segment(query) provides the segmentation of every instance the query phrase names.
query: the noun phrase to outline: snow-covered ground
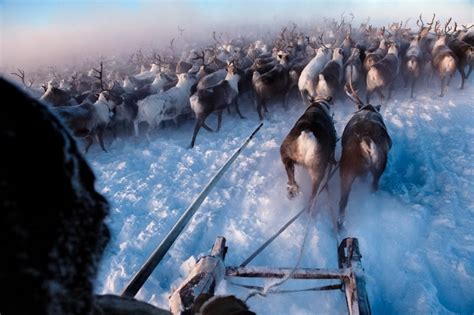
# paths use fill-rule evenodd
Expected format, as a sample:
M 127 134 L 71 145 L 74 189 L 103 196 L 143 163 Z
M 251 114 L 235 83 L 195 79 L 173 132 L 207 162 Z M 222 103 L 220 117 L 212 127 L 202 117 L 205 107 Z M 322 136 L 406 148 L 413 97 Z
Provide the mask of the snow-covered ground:
M 438 80 L 422 91 L 418 87 L 415 99 L 408 99 L 408 90 L 399 89 L 392 98 L 383 105 L 382 112 L 393 141 L 387 168 L 381 180 L 380 191 L 370 195 L 369 186 L 357 181 L 353 187 L 347 210 L 348 235 L 359 238 L 371 307 L 374 314 L 474 314 L 474 83 L 471 77 L 464 91 L 458 90 L 457 74 L 446 96 L 438 98 Z M 157 131 L 152 141 L 117 140 L 109 145 L 110 153 L 104 153 L 94 146 L 88 157 L 98 177 L 98 187 L 113 205 L 108 222 L 113 236 L 101 265 L 96 291 L 103 293 L 119 293 L 166 234 L 184 210 L 258 123 L 258 117 L 250 102 L 241 107 L 247 119 L 241 120 L 234 114 L 224 114 L 222 130 L 218 133 L 200 132 L 194 150 L 187 149 L 195 122 L 189 120 L 178 128 L 170 127 Z M 226 237 L 229 249 L 226 259 L 227 265 L 238 265 L 292 216 L 304 206 L 309 194 L 309 175 L 297 169 L 297 178 L 303 193 L 293 200 L 286 198 L 286 175 L 279 156 L 279 147 L 284 137 L 304 109 L 299 98 L 295 97 L 288 112 L 283 111 L 280 104 L 271 104 L 264 126 L 214 189 L 180 237 L 136 297 L 167 309 L 170 290 L 185 275 L 193 259 L 208 252 L 218 234 Z M 257 266 L 294 267 L 300 252 L 306 223 L 310 219 L 308 240 L 300 263 L 301 267 L 337 268 L 336 241 L 332 228 L 331 209 L 336 209 L 339 197 L 339 180 L 337 172 L 330 184 L 330 195 L 323 193 L 317 206 L 318 212 L 314 218 L 303 217 L 298 220 L 250 264 Z M 248 302 L 252 310 L 260 314 L 346 314 L 344 294 L 339 291 L 282 294 L 251 298 Z M 336 129 L 340 136 L 355 107 L 345 98 L 339 98 L 334 106 Z M 224 280 L 217 293 L 234 294 L 244 299 L 249 292 Z M 312 281 L 293 280 L 284 284 L 284 288 L 305 288 L 320 284 Z M 272 281 L 237 279 L 241 283 L 266 284 Z M 216 117 L 211 117 L 209 125 L 216 126 Z

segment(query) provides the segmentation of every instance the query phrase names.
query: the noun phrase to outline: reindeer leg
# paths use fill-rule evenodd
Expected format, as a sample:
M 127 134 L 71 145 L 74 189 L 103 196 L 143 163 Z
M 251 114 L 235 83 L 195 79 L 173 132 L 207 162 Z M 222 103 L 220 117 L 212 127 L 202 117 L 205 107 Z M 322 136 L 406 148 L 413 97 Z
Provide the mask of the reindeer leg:
M 405 89 L 408 88 L 408 87 L 410 76 L 407 72 L 404 72 L 403 78 L 404 80 L 404 87 Z
M 389 86 L 389 90 L 388 99 L 391 99 L 393 88 L 394 90 L 394 82 L 392 82 Z
M 414 93 L 414 89 L 416 80 L 417 79 L 413 78 L 411 86 L 411 93 L 410 97 L 413 98 L 414 98 L 413 93 Z
M 179 128 L 180 123 L 179 125 L 179 120 L 177 116 L 176 115 L 173 119 L 173 121 L 175 125 L 176 128 Z
M 282 160 L 286 170 L 288 179 L 287 188 L 288 198 L 291 199 L 297 195 L 299 191 L 299 187 L 296 182 L 295 180 L 294 171 L 294 161 L 287 157 L 283 158 L 282 156 Z
M 376 89 L 376 91 L 381 99 L 381 100 L 385 100 L 385 97 L 383 93 L 382 92 L 381 88 L 377 88 L 379 89 Z
M 314 202 L 314 200 L 317 194 L 321 181 L 320 175 L 321 173 L 323 177 L 324 175 L 324 169 L 323 171 L 319 170 L 319 172 L 314 170 L 310 170 L 310 175 L 312 182 L 312 188 L 310 200 L 312 202 Z
M 307 100 L 305 96 L 305 91 L 300 91 L 300 93 L 303 103 L 304 104 L 306 105 L 307 104 Z
M 90 136 L 88 136 L 84 139 L 86 140 L 85 153 L 87 154 L 90 147 L 93 143 L 93 138 Z
M 136 138 L 137 137 L 139 136 L 139 125 L 137 121 L 134 121 L 133 124 Z
M 338 221 L 337 225 L 339 230 L 342 228 L 345 220 L 345 211 L 348 201 L 348 199 L 353 182 L 355 179 L 355 175 L 342 169 L 340 174 L 341 179 L 341 198 L 339 204 L 339 216 L 337 221 Z
M 367 104 L 370 104 L 370 98 L 373 93 L 373 90 L 367 90 L 366 101 Z
M 447 81 L 447 85 L 445 86 L 449 87 L 451 81 L 454 75 L 454 73 L 448 77 Z
M 371 172 L 373 176 L 372 187 L 371 186 L 372 192 L 372 193 L 377 191 L 379 186 L 379 182 L 380 178 L 384 171 L 386 167 L 387 160 L 387 156 L 380 156 L 380 160 L 378 164 L 379 165 L 373 165 L 371 168 Z
M 267 106 L 267 100 L 263 100 L 262 102 L 264 111 L 265 113 L 269 113 Z
M 108 152 L 105 148 L 103 138 L 103 131 L 99 131 L 96 135 L 96 139 L 97 139 L 101 147 L 104 152 Z
M 255 102 L 256 102 L 257 110 L 257 112 L 259 116 L 260 121 L 263 121 L 262 105 L 262 101 L 261 100 L 257 98 Z
M 466 75 L 464 69 L 464 65 L 463 65 L 458 67 L 458 69 L 461 75 L 461 85 L 460 89 L 464 89 L 464 85 L 466 77 Z
M 284 99 L 283 107 L 286 112 L 288 108 L 288 101 L 290 93 L 290 89 L 287 89 L 289 90 L 285 92 Z
M 218 119 L 217 132 L 220 130 L 222 121 L 222 111 L 221 111 L 216 115 L 218 115 Z
M 442 77 L 441 80 L 441 92 L 439 96 L 439 97 L 443 97 L 444 96 L 445 88 L 445 77 Z
M 472 65 L 469 65 L 469 69 L 467 74 L 466 75 L 466 79 L 468 79 L 472 71 Z
M 200 118 L 199 117 L 196 121 L 195 127 L 193 133 L 191 144 L 190 144 L 189 148 L 193 148 L 194 146 L 197 135 L 200 129 L 203 125 L 204 123 L 204 119 Z
M 238 98 L 236 97 L 234 101 L 235 105 L 235 106 L 237 113 L 241 119 L 242 119 L 246 118 L 241 114 L 238 103 Z
M 214 132 L 212 128 L 210 128 L 203 120 L 203 125 L 202 125 L 204 129 L 205 129 L 210 132 Z

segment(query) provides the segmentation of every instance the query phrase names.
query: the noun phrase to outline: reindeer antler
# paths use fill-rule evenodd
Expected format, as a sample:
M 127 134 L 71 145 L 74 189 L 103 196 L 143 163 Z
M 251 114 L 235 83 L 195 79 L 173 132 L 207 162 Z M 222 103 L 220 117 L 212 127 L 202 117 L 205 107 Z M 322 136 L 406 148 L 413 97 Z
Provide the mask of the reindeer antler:
M 11 74 L 16 76 L 20 78 L 24 86 L 28 87 L 30 89 L 34 82 L 34 79 L 30 79 L 29 82 L 29 86 L 25 81 L 25 71 L 21 69 L 18 68 L 18 73 L 11 73 Z
M 324 31 L 318 38 L 319 42 L 321 45 L 323 47 L 327 49 L 329 49 L 329 47 L 327 47 L 324 43 L 323 39 Z
M 170 42 L 170 49 L 172 53 L 174 53 L 174 49 L 173 46 L 175 39 L 176 38 L 172 38 Z
M 357 93 L 357 91 L 355 91 L 352 84 L 352 80 L 351 81 L 350 79 L 348 83 L 344 85 L 344 90 L 346 94 L 352 102 L 354 102 L 359 108 L 364 106 L 364 103 L 360 98 Z
M 100 65 L 100 70 L 93 68 L 94 71 L 97 72 L 97 75 L 92 75 L 99 80 L 101 88 L 101 91 L 103 91 L 105 90 L 103 82 L 103 63 L 101 60 Z
M 194 51 L 195 58 L 194 56 L 192 59 L 193 61 L 202 60 L 202 64 L 203 66 L 207 66 L 207 64 L 205 62 L 205 51 L 201 49 L 201 53 L 199 54 L 198 52 Z
M 214 40 L 217 44 L 221 44 L 221 42 L 222 32 L 219 36 L 219 38 L 217 38 L 216 31 L 213 31 L 213 35 L 212 36 Z
M 430 23 L 425 23 L 430 26 L 428 27 L 427 31 L 430 31 L 433 25 L 436 15 L 434 12 L 433 15 L 432 19 Z M 435 27 L 436 29 L 436 24 Z M 420 16 L 421 18 L 421 15 Z
M 462 26 L 464 31 L 470 30 L 469 29 L 474 27 L 474 24 L 473 24 L 468 27 L 465 25 L 460 25 Z
M 449 27 L 450 22 L 451 24 L 452 17 L 450 17 L 446 23 L 444 27 L 444 33 L 447 34 L 452 30 L 452 27 Z
M 167 67 L 169 64 L 164 61 L 160 54 L 156 51 L 154 51 L 151 57 L 153 65 L 154 64 L 155 64 L 161 68 L 163 67 Z

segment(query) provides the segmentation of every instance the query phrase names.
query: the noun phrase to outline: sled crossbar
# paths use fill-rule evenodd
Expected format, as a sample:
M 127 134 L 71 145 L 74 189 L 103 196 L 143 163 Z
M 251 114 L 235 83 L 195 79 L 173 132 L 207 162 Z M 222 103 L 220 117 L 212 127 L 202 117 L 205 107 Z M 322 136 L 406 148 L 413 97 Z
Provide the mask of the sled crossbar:
M 279 268 L 257 267 L 226 267 L 226 276 L 231 277 L 263 278 L 284 278 L 293 271 L 290 279 L 338 279 L 342 280 L 350 277 L 351 269 L 327 269 L 305 268 L 296 269 L 294 272 L 292 268 Z
M 371 311 L 367 293 L 365 287 L 364 271 L 361 262 L 361 256 L 357 239 L 349 237 L 342 240 L 338 248 L 338 269 L 300 268 L 293 270 L 293 268 L 225 266 L 224 261 L 227 250 L 225 243 L 225 238 L 220 236 L 216 240 L 210 254 L 199 259 L 188 276 L 177 289 L 172 292 L 170 298 L 170 308 L 173 315 L 184 315 L 199 308 L 204 299 L 208 299 L 212 296 L 220 281 L 226 277 L 265 278 L 285 278 L 291 273 L 290 279 L 299 280 L 340 280 L 339 284 L 333 284 L 315 288 L 296 290 L 280 290 L 275 293 L 293 293 L 305 291 L 317 291 L 342 289 L 344 291 L 349 315 L 370 315 Z M 264 288 L 237 284 L 240 286 L 255 290 L 260 290 Z

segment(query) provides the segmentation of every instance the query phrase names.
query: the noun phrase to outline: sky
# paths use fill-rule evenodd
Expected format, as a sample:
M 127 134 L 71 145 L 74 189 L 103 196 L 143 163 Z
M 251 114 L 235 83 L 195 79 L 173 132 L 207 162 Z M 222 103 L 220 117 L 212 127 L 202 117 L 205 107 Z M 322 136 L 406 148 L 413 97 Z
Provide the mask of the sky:
M 144 45 L 159 45 L 179 36 L 178 26 L 185 29 L 188 36 L 199 31 L 208 32 L 212 29 L 223 28 L 235 28 L 240 25 L 259 25 L 280 26 L 291 21 L 299 23 L 311 21 L 326 16 L 338 17 L 344 12 L 352 12 L 360 22 L 370 16 L 372 22 L 395 21 L 411 17 L 413 22 L 420 11 L 427 17 L 436 12 L 442 17 L 452 16 L 461 23 L 473 22 L 473 5 L 471 0 L 428 1 L 402 0 L 363 0 L 321 1 L 298 0 L 294 1 L 272 0 L 257 1 L 247 0 L 188 0 L 166 1 L 136 0 L 76 0 L 70 1 L 48 0 L 0 0 L 0 41 L 1 45 L 0 58 L 0 66 L 32 67 L 64 60 L 77 60 L 86 55 L 107 54 L 125 50 L 133 51 Z

